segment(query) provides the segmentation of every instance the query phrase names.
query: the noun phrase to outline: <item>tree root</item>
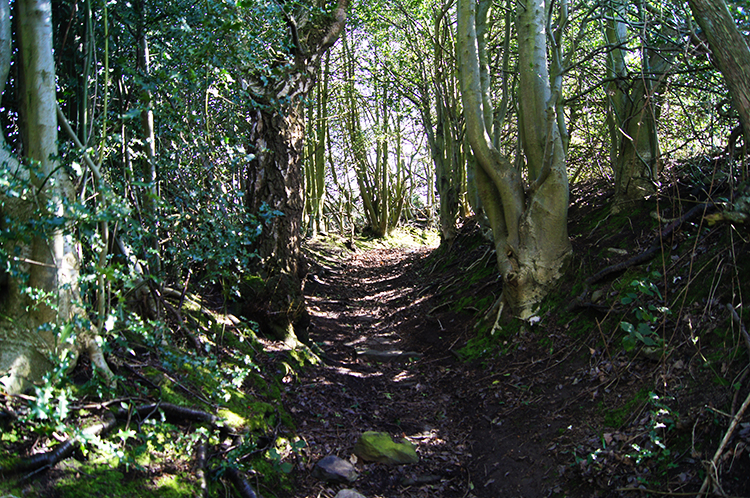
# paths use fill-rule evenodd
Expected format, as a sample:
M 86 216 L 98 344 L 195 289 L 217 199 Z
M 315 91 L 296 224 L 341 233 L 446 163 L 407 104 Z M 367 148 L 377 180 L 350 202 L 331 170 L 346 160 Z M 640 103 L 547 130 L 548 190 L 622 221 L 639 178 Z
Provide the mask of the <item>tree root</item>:
M 87 334 L 84 338 L 86 349 L 90 359 L 91 363 L 98 373 L 104 378 L 107 385 L 109 388 L 115 387 L 116 383 L 115 375 L 109 367 L 97 340 L 98 336 L 97 332 L 90 335 Z

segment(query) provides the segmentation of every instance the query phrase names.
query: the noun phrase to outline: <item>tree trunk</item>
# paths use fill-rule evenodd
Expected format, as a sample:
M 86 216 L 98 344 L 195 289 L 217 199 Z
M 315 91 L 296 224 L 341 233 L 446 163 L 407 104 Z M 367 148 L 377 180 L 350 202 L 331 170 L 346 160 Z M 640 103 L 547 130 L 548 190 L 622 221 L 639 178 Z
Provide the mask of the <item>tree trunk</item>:
M 12 320 L 3 319 L 0 325 L 0 371 L 9 373 L 1 380 L 7 392 L 20 392 L 31 382 L 39 381 L 50 365 L 48 357 L 60 347 L 69 347 L 58 343 L 53 326 L 71 319 L 77 295 L 78 273 L 78 251 L 71 235 L 61 228 L 46 232 L 34 231 L 28 244 L 21 240 L 4 249 L 7 254 L 14 254 L 14 273 L 29 276 L 23 284 L 16 278 L 9 279 L 0 313 Z M 55 75 L 52 45 L 51 2 L 42 0 L 20 0 L 17 5 L 20 64 L 20 111 L 25 158 L 22 163 L 4 151 L 7 167 L 16 168 L 19 175 L 29 181 L 32 191 L 29 197 L 3 203 L 10 216 L 18 223 L 17 228 L 29 227 L 33 219 L 64 220 L 64 199 L 73 197 L 73 186 L 63 169 L 57 167 L 57 121 Z M 7 76 L 8 48 L 7 3 L 3 2 L 1 11 L 3 48 L 1 76 Z M 27 286 L 46 295 L 40 299 L 34 299 L 21 289 Z
M 463 124 L 459 118 L 460 114 L 456 93 L 458 92 L 455 71 L 450 68 L 447 61 L 455 58 L 455 42 L 452 38 L 449 26 L 448 9 L 445 4 L 435 15 L 432 47 L 434 55 L 434 83 L 436 124 L 432 133 L 431 113 L 429 107 L 425 107 L 422 111 L 424 126 L 431 128 L 427 135 L 435 168 L 436 187 L 440 197 L 440 220 L 441 244 L 452 245 L 457 233 L 457 221 L 459 214 L 459 200 L 463 191 L 461 179 L 464 175 L 466 165 L 460 150 L 463 144 Z M 425 88 L 425 100 L 428 94 Z
M 724 0 L 688 0 L 694 16 L 704 32 L 713 56 L 712 61 L 723 75 L 731 94 L 734 105 L 739 115 L 743 130 L 743 135 L 746 151 L 750 145 L 750 49 L 745 39 L 737 28 Z
M 307 148 L 305 166 L 305 211 L 307 218 L 306 232 L 313 236 L 326 231 L 324 219 L 324 208 L 326 200 L 325 167 L 327 143 L 329 83 L 330 75 L 330 52 L 325 57 L 324 67 L 315 88 L 315 94 L 314 101 L 308 104 L 308 129 L 306 138 Z
M 309 97 L 323 55 L 336 41 L 344 28 L 348 0 L 338 0 L 337 5 L 325 24 L 319 25 L 306 24 L 303 32 L 297 31 L 300 24 L 283 12 L 291 31 L 292 44 L 290 58 L 279 69 L 280 76 L 275 80 L 252 86 L 262 89 L 264 93 L 254 95 L 254 100 L 265 104 L 255 109 L 249 117 L 250 126 L 248 140 L 254 155 L 246 170 L 246 205 L 249 212 L 263 222 L 263 231 L 255 244 L 262 262 L 254 270 L 261 278 L 261 283 L 249 278 L 243 292 L 244 306 L 260 323 L 265 332 L 292 345 L 298 344 L 298 337 L 304 340 L 306 310 L 302 284 L 305 271 L 301 258 L 301 225 L 304 208 L 302 179 L 303 137 L 305 128 L 303 102 Z
M 247 169 L 247 185 L 246 200 L 249 211 L 261 219 L 273 209 L 283 214 L 268 218 L 263 224 L 257 248 L 263 262 L 258 271 L 263 280 L 263 288 L 253 289 L 256 298 L 248 303 L 251 307 L 251 312 L 260 319 L 261 324 L 277 339 L 294 341 L 296 337 L 294 326 L 305 316 L 305 302 L 301 291 L 304 272 L 300 259 L 301 225 L 303 206 L 301 164 L 303 152 L 304 122 L 302 118 L 302 107 L 298 105 L 287 109 L 283 113 L 258 110 L 252 117 L 252 125 L 249 138 L 257 152 Z
M 519 61 L 524 104 L 519 118 L 523 160 L 527 168 L 528 183 L 526 187 L 518 169 L 493 146 L 490 126 L 493 121 L 487 101 L 487 85 L 483 80 L 488 71 L 482 53 L 484 44 L 479 35 L 488 9 L 484 8 L 488 1 L 458 0 L 458 57 L 467 134 L 477 162 L 476 175 L 477 187 L 492 228 L 498 265 L 503 279 L 503 299 L 515 316 L 526 319 L 533 315 L 539 303 L 562 275 L 565 263 L 572 250 L 567 234 L 568 187 L 564 153 L 555 115 L 555 100 L 551 98 L 546 56 L 546 4 L 544 0 L 523 0 L 518 7 L 516 23 L 518 35 Z
M 623 203 L 640 200 L 656 192 L 657 178 L 660 168 L 661 151 L 658 136 L 658 92 L 666 83 L 666 77 L 673 64 L 669 51 L 644 47 L 640 50 L 643 66 L 640 74 L 632 75 L 628 70 L 625 58 L 629 46 L 626 18 L 626 2 L 620 1 L 614 4 L 604 28 L 604 36 L 610 48 L 607 65 L 608 77 L 607 96 L 608 100 L 607 117 L 611 145 L 610 160 L 615 177 L 615 190 L 614 209 L 619 209 Z M 664 40 L 670 39 L 665 35 Z
M 149 263 L 149 269 L 151 273 L 157 275 L 161 273 L 161 261 L 157 220 L 157 201 L 159 192 L 157 184 L 156 151 L 156 143 L 154 125 L 153 95 L 146 84 L 150 71 L 150 55 L 146 27 L 145 0 L 136 0 L 134 5 L 137 22 L 136 36 L 137 40 L 137 68 L 141 76 L 145 81 L 139 93 L 140 115 L 144 157 L 143 166 L 143 180 L 146 185 L 141 196 L 142 216 L 142 225 L 154 227 L 148 233 L 144 257 Z

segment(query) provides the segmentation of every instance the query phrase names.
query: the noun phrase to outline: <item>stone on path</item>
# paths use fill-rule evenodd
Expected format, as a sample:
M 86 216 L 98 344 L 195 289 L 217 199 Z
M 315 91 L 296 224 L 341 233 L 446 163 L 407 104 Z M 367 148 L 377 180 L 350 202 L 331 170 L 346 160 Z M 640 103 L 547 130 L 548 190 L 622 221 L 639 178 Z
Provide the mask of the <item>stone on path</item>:
M 343 489 L 338 492 L 335 496 L 335 498 L 365 498 L 364 496 L 357 492 L 353 490 L 347 489 Z
M 354 446 L 354 454 L 362 460 L 393 465 L 418 463 L 419 459 L 413 444 L 404 438 L 400 443 L 395 443 L 387 433 L 368 431 L 363 434 Z
M 352 483 L 358 478 L 358 474 L 352 464 L 346 460 L 340 458 L 333 455 L 329 455 L 317 462 L 313 470 L 312 475 L 320 480 L 328 482 L 344 482 Z

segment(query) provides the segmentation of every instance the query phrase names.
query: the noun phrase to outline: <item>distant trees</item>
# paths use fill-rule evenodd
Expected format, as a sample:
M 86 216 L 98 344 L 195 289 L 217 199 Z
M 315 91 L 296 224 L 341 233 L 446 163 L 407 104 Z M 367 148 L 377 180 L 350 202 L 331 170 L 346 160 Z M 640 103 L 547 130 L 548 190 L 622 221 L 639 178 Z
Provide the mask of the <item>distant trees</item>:
M 342 125 L 346 159 L 353 165 L 365 220 L 365 228 L 377 237 L 385 237 L 398 225 L 409 194 L 408 182 L 412 175 L 404 150 L 405 128 L 403 93 L 399 85 L 388 73 L 388 68 L 378 56 L 393 49 L 386 40 L 371 40 L 373 47 L 368 50 L 358 49 L 354 41 L 347 38 L 343 42 L 344 74 Z M 369 88 L 357 85 L 363 76 L 371 80 Z M 367 57 L 366 62 L 357 61 L 358 55 Z

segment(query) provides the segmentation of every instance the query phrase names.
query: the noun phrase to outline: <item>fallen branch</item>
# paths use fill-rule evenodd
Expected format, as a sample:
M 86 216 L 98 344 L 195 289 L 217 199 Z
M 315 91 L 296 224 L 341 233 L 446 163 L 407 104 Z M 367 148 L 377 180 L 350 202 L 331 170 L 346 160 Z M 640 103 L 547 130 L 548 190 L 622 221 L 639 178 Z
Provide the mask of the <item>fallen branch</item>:
M 17 460 L 7 467 L 0 469 L 1 472 L 13 473 L 29 471 L 36 471 L 40 469 L 53 467 L 53 466 L 72 455 L 76 449 L 80 446 L 80 441 L 78 437 L 73 437 L 57 446 L 51 450 L 46 452 L 37 454 L 30 457 Z M 104 435 L 116 425 L 116 419 L 110 412 L 106 412 L 104 422 L 90 426 L 82 431 L 85 436 Z
M 638 264 L 648 261 L 656 256 L 662 247 L 660 243 L 656 243 L 647 249 L 639 254 L 623 262 L 606 267 L 585 280 L 585 286 L 583 292 L 577 297 L 572 299 L 566 310 L 570 311 L 579 307 L 590 307 L 592 303 L 587 303 L 585 299 L 589 292 L 591 285 L 614 273 L 618 273 Z M 700 214 L 705 214 L 707 210 L 715 206 L 712 204 L 703 203 L 695 206 L 682 216 L 665 227 L 660 233 L 658 240 L 659 242 L 670 235 L 683 223 L 690 220 Z
M 130 414 L 136 413 L 144 420 L 161 410 L 168 417 L 174 417 L 195 422 L 204 422 L 216 427 L 220 425 L 221 419 L 213 414 L 204 411 L 176 405 L 169 403 L 150 403 L 136 407 L 131 411 L 126 408 L 120 408 L 114 412 L 105 411 L 105 421 L 91 426 L 83 430 L 83 436 L 104 435 L 116 425 L 117 419 L 126 417 Z M 0 468 L 1 473 L 14 473 L 38 470 L 51 467 L 71 456 L 81 443 L 78 437 L 73 437 L 49 451 L 13 461 L 5 467 Z
M 162 411 L 165 416 L 179 418 L 190 421 L 208 423 L 217 427 L 222 419 L 208 412 L 187 407 L 177 405 L 170 403 L 149 403 L 135 408 L 131 413 L 137 413 L 141 418 L 145 420 L 158 411 Z M 129 410 L 126 408 L 121 408 L 116 412 L 117 418 L 122 418 L 128 415 Z
M 730 312 L 732 316 L 733 322 L 740 328 L 740 332 L 743 338 L 749 355 L 750 355 L 750 334 L 748 334 L 747 330 L 739 315 L 732 304 L 728 302 L 727 308 Z
M 208 489 L 205 469 L 206 465 L 206 441 L 205 436 L 196 447 L 196 477 L 198 481 L 201 492 L 200 493 L 201 497 L 208 497 Z
M 235 467 L 229 466 L 226 472 L 233 484 L 242 498 L 263 498 L 257 494 L 244 476 Z
M 623 262 L 606 267 L 584 281 L 588 285 L 594 284 L 610 274 L 619 272 L 649 260 L 653 258 L 661 248 L 661 245 L 658 243 L 653 245 L 641 253 Z M 683 223 L 695 217 L 699 214 L 704 214 L 713 205 L 704 203 L 695 206 L 682 216 L 671 223 L 664 228 L 661 233 L 658 240 L 660 241 L 668 236 Z

